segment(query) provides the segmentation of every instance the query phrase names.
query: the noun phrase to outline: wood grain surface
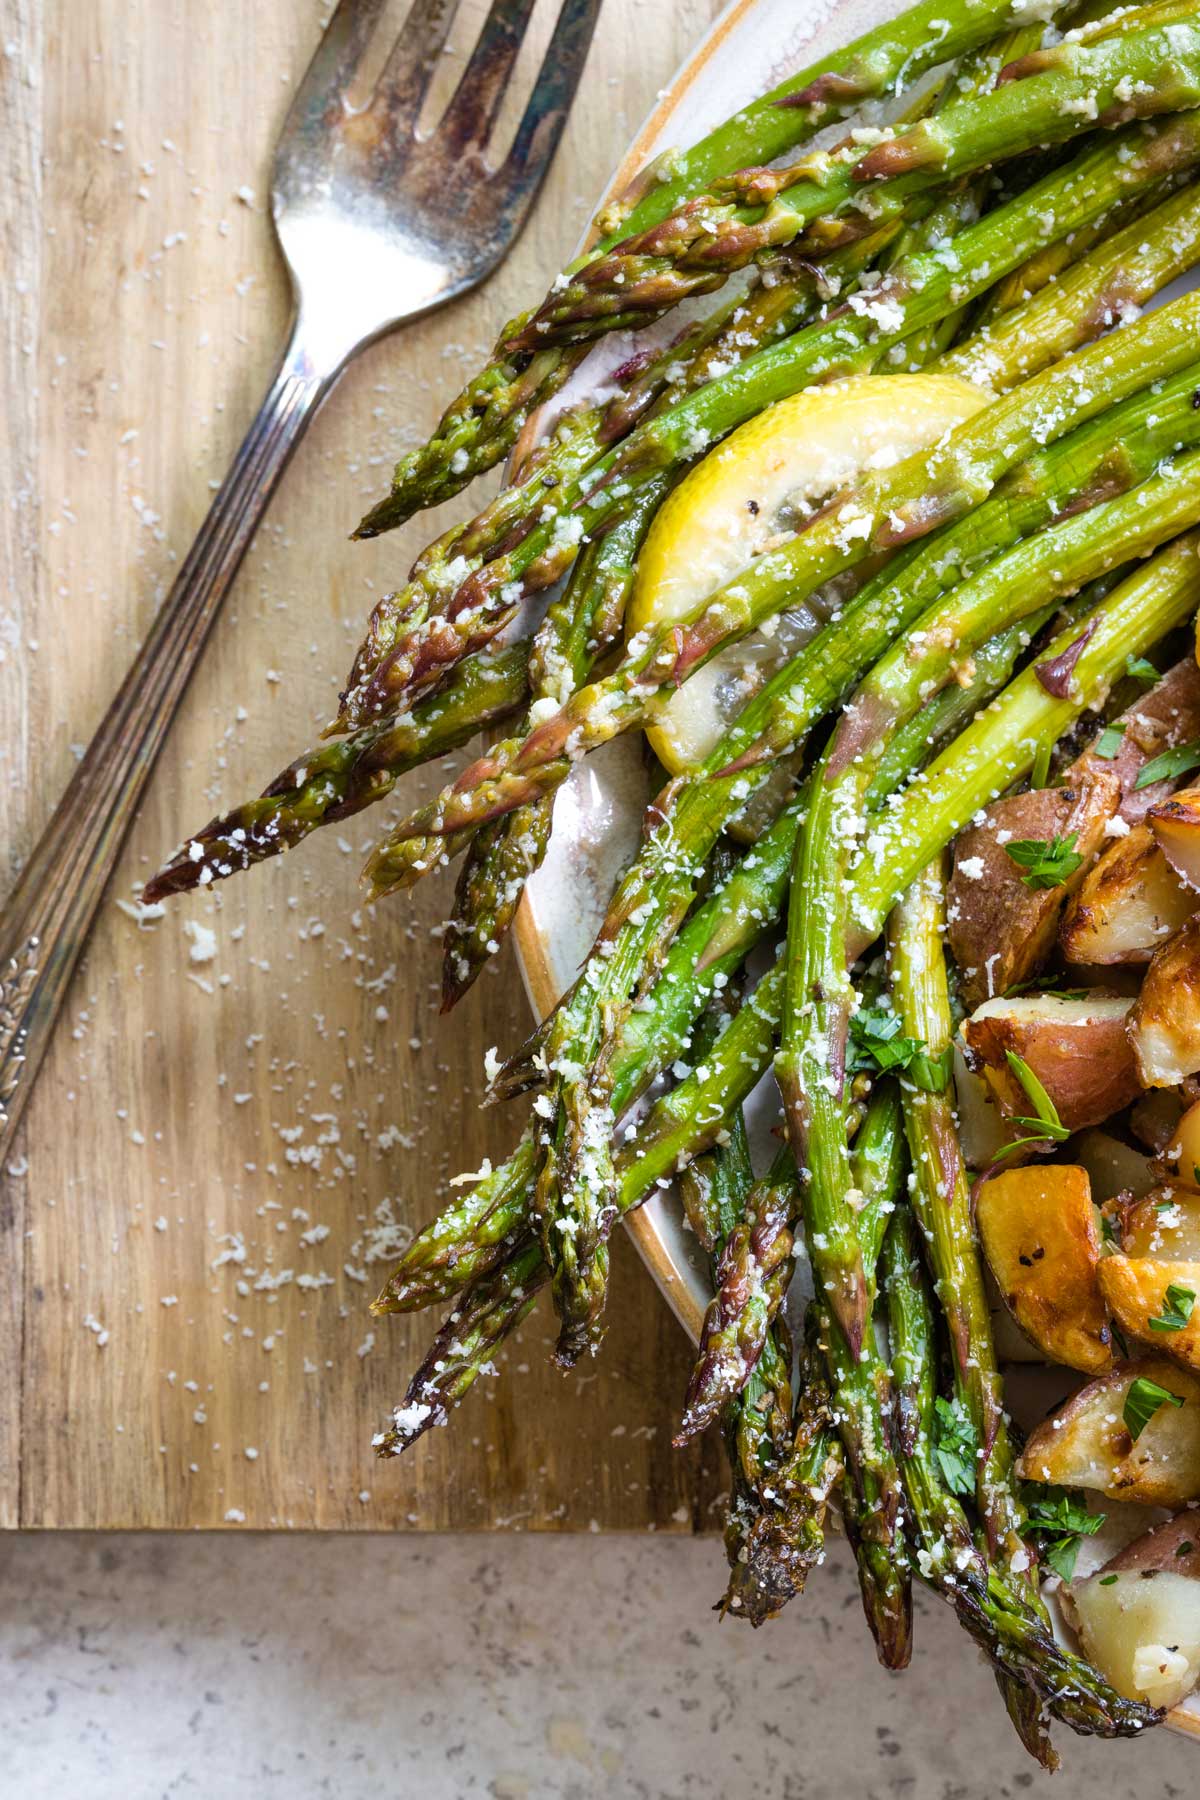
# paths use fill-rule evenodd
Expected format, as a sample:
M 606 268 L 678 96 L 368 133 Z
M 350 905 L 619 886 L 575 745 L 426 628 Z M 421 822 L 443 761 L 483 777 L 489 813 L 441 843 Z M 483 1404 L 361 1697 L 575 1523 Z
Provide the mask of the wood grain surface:
M 449 1175 L 504 1156 L 519 1128 L 514 1117 L 477 1111 L 485 1049 L 523 1033 L 528 1007 L 508 954 L 449 1022 L 438 1018 L 439 925 L 449 892 L 433 884 L 372 914 L 359 908 L 357 871 L 373 829 L 369 814 L 263 869 L 141 925 L 127 903 L 164 851 L 217 807 L 256 789 L 316 736 L 374 596 L 396 581 L 438 517 L 366 546 L 345 539 L 401 449 L 423 435 L 498 322 L 541 287 L 571 248 L 606 172 L 681 57 L 718 11 L 716 0 L 606 0 L 583 92 L 534 221 L 506 267 L 481 294 L 375 348 L 347 374 L 304 442 L 219 623 L 115 878 L 0 1188 L 0 1523 L 6 1527 L 585 1527 L 687 1530 L 714 1524 L 722 1474 L 712 1445 L 680 1456 L 668 1443 L 689 1354 L 628 1244 L 616 1245 L 609 1339 L 601 1358 L 571 1379 L 548 1366 L 549 1318 L 539 1310 L 494 1379 L 407 1460 L 377 1466 L 369 1442 L 429 1334 L 426 1320 L 372 1322 L 366 1310 L 399 1237 L 438 1208 Z M 289 299 L 265 204 L 273 137 L 327 15 L 319 0 L 161 0 L 0 0 L 0 223 L 5 299 L 0 311 L 0 797 L 8 881 L 29 849 L 165 590 L 269 378 Z M 405 803 L 433 783 L 408 780 Z

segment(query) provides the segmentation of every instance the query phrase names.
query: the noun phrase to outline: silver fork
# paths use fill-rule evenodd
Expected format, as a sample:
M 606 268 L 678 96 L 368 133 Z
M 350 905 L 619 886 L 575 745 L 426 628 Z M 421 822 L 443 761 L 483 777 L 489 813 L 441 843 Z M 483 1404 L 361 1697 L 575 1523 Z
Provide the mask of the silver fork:
M 454 94 L 433 132 L 418 139 L 415 127 L 459 0 L 415 0 L 367 104 L 355 110 L 346 101 L 388 0 L 340 0 L 286 119 L 275 153 L 271 212 L 293 283 L 294 323 L 277 374 L 166 600 L 0 916 L 0 1162 L 7 1151 L 77 960 L 142 793 L 222 600 L 301 434 L 344 367 L 357 352 L 395 327 L 477 287 L 502 260 L 519 232 L 549 166 L 580 77 L 601 0 L 565 0 L 510 150 L 494 171 L 485 155 L 536 0 L 494 0 Z

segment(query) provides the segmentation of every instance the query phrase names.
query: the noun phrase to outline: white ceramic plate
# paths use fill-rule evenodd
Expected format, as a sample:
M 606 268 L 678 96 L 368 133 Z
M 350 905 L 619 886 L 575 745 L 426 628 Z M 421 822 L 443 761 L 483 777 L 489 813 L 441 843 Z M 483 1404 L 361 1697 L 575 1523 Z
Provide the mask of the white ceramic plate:
M 551 846 L 543 867 L 529 884 L 515 926 L 520 965 L 535 1013 L 543 1018 L 572 982 L 596 935 L 616 880 L 636 850 L 644 806 L 649 797 L 639 736 L 620 737 L 578 765 L 558 795 Z M 733 0 L 660 99 L 614 175 L 605 194 L 619 192 L 650 158 L 670 147 L 689 145 L 746 101 L 896 13 L 892 0 Z M 640 1254 L 684 1329 L 697 1340 L 712 1285 L 674 1194 L 657 1193 L 625 1221 Z M 634 339 L 617 332 L 602 341 L 562 398 L 566 400 L 597 384 L 630 353 Z M 1018 1383 L 1036 1393 L 1034 1418 L 1043 1416 L 1073 1385 L 1067 1372 L 1029 1369 L 1019 1372 Z M 1096 1567 L 1154 1517 L 1135 1525 L 1129 1508 L 1125 1530 L 1084 1541 L 1079 1564 L 1081 1575 Z M 1200 1738 L 1200 1692 L 1171 1715 L 1171 1724 Z M 640 345 L 678 329 L 678 313 L 638 337 Z M 764 1098 L 764 1111 L 777 1115 L 777 1097 Z

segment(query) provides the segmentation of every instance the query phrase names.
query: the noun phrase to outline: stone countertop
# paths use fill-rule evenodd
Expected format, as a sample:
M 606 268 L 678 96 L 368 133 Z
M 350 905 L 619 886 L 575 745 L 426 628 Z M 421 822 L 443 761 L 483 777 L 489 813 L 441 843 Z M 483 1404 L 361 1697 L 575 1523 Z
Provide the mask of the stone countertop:
M 850 1561 L 840 1552 L 815 1576 L 806 1600 L 760 1633 L 718 1622 L 708 1609 L 721 1579 L 717 1540 L 586 1536 L 107 1535 L 63 1534 L 0 1539 L 0 1724 L 5 1750 L 0 1792 L 25 1800 L 153 1800 L 193 1794 L 219 1799 L 454 1800 L 584 1800 L 607 1795 L 662 1800 L 771 1796 L 778 1800 L 1004 1800 L 1033 1790 L 1061 1800 L 1164 1800 L 1196 1791 L 1196 1749 L 1164 1732 L 1137 1743 L 1099 1744 L 1058 1735 L 1065 1770 L 1050 1783 L 1022 1755 L 990 1678 L 942 1606 L 920 1599 L 914 1667 L 900 1678 L 878 1670 L 862 1619 Z

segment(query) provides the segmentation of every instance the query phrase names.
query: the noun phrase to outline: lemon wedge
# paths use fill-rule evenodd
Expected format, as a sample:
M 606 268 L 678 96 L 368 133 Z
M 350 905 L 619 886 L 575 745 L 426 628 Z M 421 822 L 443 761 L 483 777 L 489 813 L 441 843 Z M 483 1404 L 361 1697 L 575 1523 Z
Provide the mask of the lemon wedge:
M 769 407 L 714 448 L 667 497 L 645 541 L 627 614 L 628 635 L 665 624 L 683 615 L 801 527 L 818 505 L 861 473 L 890 465 L 928 446 L 987 404 L 990 396 L 965 381 L 947 375 L 898 373 L 848 378 L 805 391 Z M 819 593 L 715 657 L 674 694 L 646 735 L 669 773 L 684 773 L 702 762 L 755 691 L 825 622 L 826 608 Z

